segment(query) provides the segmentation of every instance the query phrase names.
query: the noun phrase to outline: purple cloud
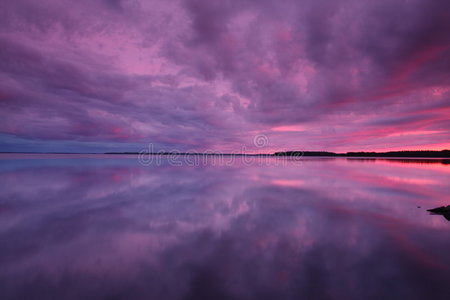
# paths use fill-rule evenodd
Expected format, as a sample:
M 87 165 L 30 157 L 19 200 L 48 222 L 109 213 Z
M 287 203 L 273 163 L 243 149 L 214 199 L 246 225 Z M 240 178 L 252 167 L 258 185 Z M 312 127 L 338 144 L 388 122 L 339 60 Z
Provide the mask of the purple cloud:
M 445 0 L 377 1 L 285 1 L 281 4 L 275 1 L 220 1 L 216 0 L 154 1 L 42 1 L 38 4 L 23 0 L 0 4 L 0 107 L 0 144 L 2 149 L 35 150 L 23 140 L 56 143 L 54 149 L 65 148 L 71 143 L 104 143 L 106 152 L 112 142 L 119 147 L 121 143 L 141 147 L 153 142 L 160 149 L 236 151 L 243 148 L 256 150 L 252 142 L 255 134 L 266 134 L 271 142 L 263 152 L 286 149 L 362 150 L 448 148 L 450 135 L 448 124 L 450 85 L 450 41 L 449 4 Z

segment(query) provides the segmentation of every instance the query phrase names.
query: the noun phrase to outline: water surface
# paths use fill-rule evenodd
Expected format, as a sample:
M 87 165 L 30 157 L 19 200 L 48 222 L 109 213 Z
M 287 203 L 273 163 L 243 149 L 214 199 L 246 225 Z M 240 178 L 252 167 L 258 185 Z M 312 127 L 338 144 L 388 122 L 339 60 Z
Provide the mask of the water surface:
M 142 165 L 135 156 L 93 155 L 1 155 L 0 161 L 0 299 L 447 299 L 450 280 L 450 222 L 438 215 L 431 215 L 425 210 L 450 204 L 450 166 L 447 161 L 433 160 L 319 158 L 302 158 L 300 162 L 281 158 L 246 160 L 236 157 L 232 163 L 205 162 L 173 164 L 165 157 L 146 166 Z

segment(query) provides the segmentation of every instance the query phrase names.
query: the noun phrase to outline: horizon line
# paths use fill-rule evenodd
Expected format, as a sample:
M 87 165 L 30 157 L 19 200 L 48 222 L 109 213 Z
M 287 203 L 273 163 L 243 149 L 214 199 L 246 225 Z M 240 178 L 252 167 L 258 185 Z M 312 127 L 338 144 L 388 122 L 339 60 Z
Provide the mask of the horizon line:
M 271 152 L 273 153 L 237 153 L 215 152 L 200 152 L 162 151 L 154 152 L 150 153 L 129 151 L 111 152 L 36 152 L 32 151 L 28 152 L 22 151 L 0 151 L 0 154 L 59 154 L 74 155 L 78 154 L 101 155 L 161 155 L 216 155 L 239 156 L 301 156 L 305 155 L 316 156 L 333 156 L 366 155 L 374 156 L 375 155 L 402 154 L 432 154 L 445 153 L 446 157 L 450 157 L 450 149 L 444 149 L 442 150 L 407 150 L 385 151 L 380 152 L 374 151 L 352 151 L 342 152 L 322 151 L 324 150 L 316 151 L 290 150 Z

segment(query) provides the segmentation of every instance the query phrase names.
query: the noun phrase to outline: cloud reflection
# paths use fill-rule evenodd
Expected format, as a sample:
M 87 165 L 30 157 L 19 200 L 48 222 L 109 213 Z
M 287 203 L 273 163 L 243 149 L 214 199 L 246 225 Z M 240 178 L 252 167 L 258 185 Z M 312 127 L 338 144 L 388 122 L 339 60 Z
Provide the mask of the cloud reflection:
M 417 205 L 426 203 L 431 206 L 444 201 L 448 192 L 448 172 L 418 168 L 412 171 L 403 164 L 358 164 L 342 159 L 319 161 L 306 159 L 302 166 L 222 166 L 172 167 L 167 165 L 145 168 L 132 159 L 115 164 L 105 160 L 103 165 L 90 165 L 88 158 L 70 163 L 61 159 L 59 165 L 51 165 L 42 160 L 38 166 L 3 170 L 0 174 L 0 291 L 4 299 L 79 299 L 83 298 L 146 299 L 352 299 L 445 298 L 450 276 L 449 240 L 441 238 L 449 229 L 445 220 L 431 220 Z M 410 182 L 406 178 L 431 178 L 436 182 Z M 425 200 L 423 191 L 435 196 Z M 421 189 L 410 189 L 414 185 L 420 185 Z

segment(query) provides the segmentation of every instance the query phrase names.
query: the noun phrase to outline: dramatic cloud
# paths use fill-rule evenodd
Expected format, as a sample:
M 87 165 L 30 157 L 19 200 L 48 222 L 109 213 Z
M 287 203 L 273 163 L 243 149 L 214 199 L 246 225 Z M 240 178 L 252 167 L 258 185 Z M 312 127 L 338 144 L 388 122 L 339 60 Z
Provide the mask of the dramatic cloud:
M 46 0 L 38 2 L 20 0 L 0 3 L 0 146 L 2 151 L 101 151 L 111 150 L 138 151 L 150 143 L 158 149 L 239 151 L 243 149 L 264 152 L 286 149 L 333 150 L 450 149 L 450 4 L 445 0 L 318 1 L 222 0 L 137 1 L 131 0 L 62 1 Z M 266 135 L 270 143 L 264 148 L 256 148 L 252 138 L 258 134 Z

